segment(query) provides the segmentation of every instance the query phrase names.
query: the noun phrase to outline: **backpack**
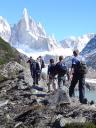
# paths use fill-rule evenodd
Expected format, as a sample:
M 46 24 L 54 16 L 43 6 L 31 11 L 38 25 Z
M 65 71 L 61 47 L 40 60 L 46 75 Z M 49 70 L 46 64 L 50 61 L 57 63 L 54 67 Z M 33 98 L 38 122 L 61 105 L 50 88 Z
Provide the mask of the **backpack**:
M 88 68 L 86 64 L 87 63 L 81 62 L 80 61 L 78 69 L 78 73 L 83 74 L 87 74 L 88 70 Z
M 65 75 L 67 72 L 67 68 L 65 64 L 61 62 L 58 62 L 55 67 L 55 70 L 56 74 L 61 75 Z

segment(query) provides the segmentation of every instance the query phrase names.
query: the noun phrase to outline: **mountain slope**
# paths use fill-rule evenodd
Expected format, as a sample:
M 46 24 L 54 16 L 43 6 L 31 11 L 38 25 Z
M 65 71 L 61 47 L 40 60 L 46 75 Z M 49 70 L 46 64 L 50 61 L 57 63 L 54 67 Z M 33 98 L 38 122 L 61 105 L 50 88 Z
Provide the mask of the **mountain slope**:
M 94 36 L 88 43 L 84 49 L 82 50 L 81 54 L 86 57 L 87 64 L 93 68 L 96 69 L 96 36 Z
M 16 49 L 11 47 L 9 43 L 5 42 L 1 37 L 0 40 L 0 65 L 7 63 L 11 61 L 17 61 L 19 64 L 22 58 L 22 54 L 19 53 Z
M 95 51 L 91 53 L 86 56 L 86 60 L 88 65 L 96 70 L 96 48 Z
M 82 50 L 82 53 L 83 55 L 88 54 L 91 52 L 93 52 L 93 50 L 96 50 L 96 35 L 87 43 L 86 47 Z

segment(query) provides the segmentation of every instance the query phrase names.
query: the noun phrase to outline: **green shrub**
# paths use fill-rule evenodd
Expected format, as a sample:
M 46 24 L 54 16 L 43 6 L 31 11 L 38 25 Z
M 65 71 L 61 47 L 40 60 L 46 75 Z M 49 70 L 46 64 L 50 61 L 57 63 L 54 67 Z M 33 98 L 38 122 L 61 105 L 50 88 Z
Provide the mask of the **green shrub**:
M 0 65 L 1 65 L 13 60 L 13 61 L 17 61 L 18 62 L 19 61 L 19 57 L 17 56 L 19 56 L 19 52 L 10 46 L 10 44 L 6 42 L 2 39 L 0 37 Z
M 72 123 L 70 124 L 66 124 L 64 128 L 96 128 L 96 125 L 92 123 Z

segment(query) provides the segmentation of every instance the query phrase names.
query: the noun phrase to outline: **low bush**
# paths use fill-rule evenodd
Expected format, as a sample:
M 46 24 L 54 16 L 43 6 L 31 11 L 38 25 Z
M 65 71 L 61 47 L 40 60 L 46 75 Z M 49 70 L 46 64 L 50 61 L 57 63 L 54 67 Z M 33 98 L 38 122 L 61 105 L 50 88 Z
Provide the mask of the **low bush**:
M 64 128 L 96 128 L 96 125 L 92 123 L 72 123 L 70 124 L 66 124 Z

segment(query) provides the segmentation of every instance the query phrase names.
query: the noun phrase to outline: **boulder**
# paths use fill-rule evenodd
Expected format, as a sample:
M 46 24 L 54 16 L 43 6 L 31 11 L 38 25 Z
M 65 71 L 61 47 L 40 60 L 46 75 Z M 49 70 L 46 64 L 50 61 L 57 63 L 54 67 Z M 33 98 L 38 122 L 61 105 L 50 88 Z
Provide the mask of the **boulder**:
M 57 91 L 52 93 L 47 96 L 47 100 L 48 100 L 50 105 L 55 107 L 55 106 L 63 104 L 70 104 L 70 97 L 69 99 L 68 92 L 67 94 L 64 90 L 58 89 Z
M 15 79 L 19 73 L 19 71 L 24 69 L 23 66 L 22 66 L 16 62 L 15 61 L 11 61 L 13 62 L 10 62 L 1 66 L 0 69 L 0 82 L 11 79 Z

